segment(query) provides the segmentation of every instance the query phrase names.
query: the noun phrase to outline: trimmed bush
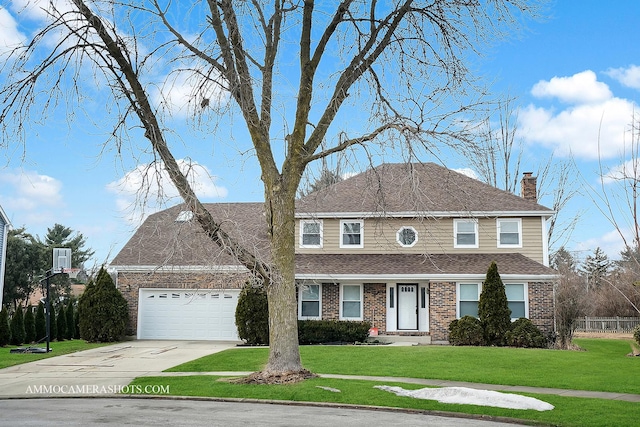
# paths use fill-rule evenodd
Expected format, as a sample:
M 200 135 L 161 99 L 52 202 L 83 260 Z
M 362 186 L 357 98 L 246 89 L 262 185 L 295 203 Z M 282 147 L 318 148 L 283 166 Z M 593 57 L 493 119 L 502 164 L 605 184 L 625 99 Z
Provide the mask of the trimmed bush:
M 636 342 L 640 345 L 640 325 L 634 329 L 634 331 L 633 336 Z
M 50 323 L 49 337 L 49 341 L 53 341 L 56 340 L 57 336 L 57 320 L 56 311 L 54 305 L 50 303 L 50 308 L 51 314 L 49 319 Z
M 70 299 L 65 311 L 66 319 L 66 330 L 65 339 L 70 340 L 74 338 L 75 334 L 75 319 L 73 302 Z
M 478 308 L 478 314 L 480 322 L 484 331 L 484 336 L 486 344 L 499 346 L 504 345 L 505 335 L 510 330 L 511 324 L 511 311 L 508 306 L 505 288 L 498 271 L 497 264 L 493 261 L 488 269 L 479 301 Z
M 10 325 L 11 331 L 11 338 L 10 343 L 14 345 L 20 345 L 24 343 L 25 337 L 25 333 L 23 312 L 22 307 L 18 306 L 16 310 L 11 319 Z
M 480 322 L 477 318 L 467 315 L 460 319 L 456 319 L 451 322 L 449 326 L 449 344 L 456 346 L 481 346 L 485 345 L 484 335 L 484 331 Z
M 101 268 L 94 283 L 90 281 L 80 299 L 78 307 L 80 331 L 81 338 L 89 342 L 112 342 L 121 340 L 126 334 L 128 318 L 128 308 L 126 300 L 116 287 L 111 277 L 105 269 Z
M 36 335 L 35 324 L 35 320 L 32 308 L 30 305 L 26 310 L 24 316 L 25 339 L 25 343 L 29 344 L 35 341 Z
M 370 322 L 347 321 L 327 320 L 298 320 L 298 330 L 299 344 L 303 345 L 329 343 L 349 343 L 364 342 L 368 337 L 371 326 Z
M 61 304 L 56 319 L 57 327 L 57 331 L 56 335 L 57 341 L 64 341 L 66 338 L 67 325 L 66 322 L 66 314 L 64 304 Z
M 44 303 L 40 302 L 37 308 L 35 318 L 35 341 L 38 342 L 46 338 L 46 320 Z
M 3 347 L 10 343 L 11 337 L 11 330 L 9 324 L 9 318 L 8 314 L 7 309 L 3 307 L 0 311 L 0 347 Z
M 269 345 L 269 319 L 267 295 L 263 287 L 247 283 L 240 292 L 235 314 L 235 321 L 238 332 L 239 338 L 249 345 Z
M 535 326 L 528 318 L 520 318 L 511 324 L 511 329 L 506 333 L 505 337 L 506 345 L 514 347 L 535 348 L 543 348 L 547 347 L 547 340 L 537 326 Z

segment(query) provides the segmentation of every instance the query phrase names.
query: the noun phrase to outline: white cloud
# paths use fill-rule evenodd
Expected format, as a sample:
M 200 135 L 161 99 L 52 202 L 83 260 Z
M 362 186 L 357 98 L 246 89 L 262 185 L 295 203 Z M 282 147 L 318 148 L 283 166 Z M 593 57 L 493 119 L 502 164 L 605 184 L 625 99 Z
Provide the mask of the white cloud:
M 628 67 L 624 68 L 608 69 L 605 73 L 619 82 L 624 85 L 631 88 L 636 89 L 640 89 L 640 66 L 635 65 L 631 65 Z
M 568 77 L 554 77 L 548 81 L 541 81 L 534 85 L 531 92 L 534 97 L 541 98 L 556 98 L 563 102 L 580 104 L 589 103 L 599 103 L 608 100 L 613 96 L 608 86 L 604 83 L 598 81 L 595 73 L 591 70 L 587 70 Z
M 0 174 L 0 183 L 2 183 L 2 204 L 6 212 L 11 211 L 14 226 L 51 224 L 58 218 L 64 205 L 61 193 L 62 184 L 59 180 L 45 175 L 41 175 L 34 171 L 7 171 Z
M 542 107 L 531 104 L 519 111 L 518 115 L 519 127 L 525 140 L 531 144 L 540 144 L 555 151 L 559 155 L 591 160 L 618 158 L 624 150 L 625 141 L 634 110 L 638 107 L 630 100 L 614 97 L 606 84 L 596 81 L 594 72 L 587 71 L 568 77 L 555 77 L 549 81 L 536 84 L 531 92 L 538 97 L 553 97 L 573 104 L 566 108 L 559 110 L 549 107 Z
M 118 210 L 123 213 L 129 223 L 139 223 L 148 215 L 164 208 L 167 203 L 178 202 L 179 194 L 169 177 L 163 163 L 157 163 L 140 165 L 120 179 L 106 185 L 109 191 L 118 195 L 116 202 Z M 181 171 L 186 175 L 193 189 L 201 200 L 216 198 L 223 198 L 227 196 L 227 189 L 216 184 L 217 177 L 213 176 L 208 169 L 204 166 L 189 160 L 181 159 L 178 163 Z
M 574 249 L 582 254 L 581 259 L 589 255 L 593 255 L 593 251 L 598 247 L 603 250 L 610 260 L 616 259 L 620 259 L 620 253 L 625 247 L 624 242 L 619 231 L 614 229 L 607 232 L 597 237 L 591 238 L 578 243 L 575 245 Z M 626 230 L 622 230 L 624 234 Z
M 11 51 L 13 49 L 23 44 L 26 39 L 25 35 L 20 32 L 16 21 L 7 9 L 0 7 L 0 54 Z

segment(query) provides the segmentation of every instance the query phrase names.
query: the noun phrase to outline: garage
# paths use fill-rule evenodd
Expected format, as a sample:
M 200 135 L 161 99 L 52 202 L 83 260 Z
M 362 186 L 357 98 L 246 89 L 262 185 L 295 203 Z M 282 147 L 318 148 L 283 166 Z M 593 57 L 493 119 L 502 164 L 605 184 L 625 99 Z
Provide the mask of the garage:
M 235 311 L 240 290 L 208 290 L 170 289 L 139 289 L 138 329 L 138 339 L 209 340 L 239 340 L 235 324 Z

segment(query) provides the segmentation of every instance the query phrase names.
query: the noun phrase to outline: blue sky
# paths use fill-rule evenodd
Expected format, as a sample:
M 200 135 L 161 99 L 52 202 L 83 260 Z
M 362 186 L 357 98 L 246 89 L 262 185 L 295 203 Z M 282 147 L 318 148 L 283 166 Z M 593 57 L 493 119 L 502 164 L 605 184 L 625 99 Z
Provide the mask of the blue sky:
M 598 185 L 598 140 L 600 144 L 600 157 L 610 169 L 624 163 L 622 153 L 630 138 L 628 131 L 632 113 L 640 98 L 640 27 L 640 1 L 560 0 L 550 4 L 546 19 L 527 23 L 527 29 L 495 45 L 474 63 L 477 71 L 492 81 L 495 93 L 506 93 L 517 98 L 519 136 L 523 142 L 522 171 L 539 169 L 541 160 L 551 155 L 560 160 L 573 159 L 587 184 Z M 156 188 L 152 186 L 147 207 L 141 211 L 138 188 L 151 155 L 144 153 L 137 158 L 115 156 L 114 148 L 101 145 L 106 139 L 105 129 L 93 126 L 92 121 L 112 112 L 93 106 L 69 124 L 64 110 L 58 110 L 45 121 L 27 126 L 25 147 L 5 140 L 0 146 L 0 202 L 15 228 L 25 226 L 29 232 L 44 237 L 47 228 L 59 223 L 83 234 L 96 253 L 96 263 L 110 261 L 130 237 L 144 214 L 180 202 L 174 194 L 166 190 L 161 204 L 155 203 Z M 189 158 L 196 164 L 194 180 L 204 201 L 262 201 L 262 184 L 254 157 L 245 152 L 250 147 L 236 143 L 245 137 L 243 129 L 229 128 L 234 140 L 199 140 L 195 151 L 187 129 L 176 148 L 176 158 Z M 580 221 L 566 246 L 583 257 L 599 245 L 614 259 L 622 246 L 620 237 L 584 191 L 566 209 L 567 214 L 581 212 Z M 34 8 L 21 9 L 27 0 L 0 3 L 0 47 L 23 41 L 29 36 L 28 24 L 41 18 Z M 445 159 L 450 168 L 467 168 L 468 164 L 453 155 Z M 180 91 L 171 93 L 179 101 Z M 177 80 L 176 87 L 185 83 Z

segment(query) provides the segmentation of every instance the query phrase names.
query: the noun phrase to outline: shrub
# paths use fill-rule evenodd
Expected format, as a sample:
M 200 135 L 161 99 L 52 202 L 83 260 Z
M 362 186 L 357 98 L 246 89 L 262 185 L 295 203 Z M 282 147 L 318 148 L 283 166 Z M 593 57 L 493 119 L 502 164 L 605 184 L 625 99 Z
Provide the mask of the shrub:
M 64 304 L 61 304 L 56 319 L 57 326 L 57 330 L 56 337 L 58 341 L 64 341 L 66 338 L 66 332 L 67 328 L 66 321 L 66 314 Z
M 114 342 L 122 339 L 127 329 L 128 315 L 127 302 L 115 285 L 111 277 L 105 269 L 101 268 L 94 283 L 90 281 L 80 299 L 78 308 L 81 339 L 91 342 Z
M 35 324 L 35 320 L 32 308 L 30 305 L 26 310 L 24 317 L 25 339 L 25 343 L 30 343 L 34 342 L 36 337 Z
M 70 299 L 65 311 L 66 319 L 66 330 L 65 339 L 70 340 L 74 338 L 75 334 L 75 319 L 73 302 Z
M 10 325 L 11 331 L 11 338 L 10 342 L 14 345 L 20 345 L 24 343 L 25 337 L 25 333 L 23 312 L 22 307 L 18 306 L 16 310 L 11 319 Z
M 636 342 L 640 345 L 640 325 L 639 325 L 635 327 L 633 334 L 633 336 Z
M 246 283 L 240 293 L 235 314 L 235 321 L 239 337 L 249 345 L 269 345 L 269 320 L 267 296 L 263 287 L 250 283 Z
M 10 343 L 11 337 L 11 330 L 9 324 L 9 318 L 8 313 L 6 308 L 2 308 L 0 311 L 0 347 L 3 347 Z
M 50 310 L 51 314 L 49 318 L 49 341 L 53 341 L 56 340 L 57 336 L 57 324 L 56 311 L 54 306 L 50 302 Z
M 508 306 L 508 301 L 506 295 L 505 287 L 498 272 L 496 263 L 492 262 L 487 272 L 478 306 L 478 313 L 480 322 L 484 331 L 485 340 L 487 345 L 495 345 L 499 346 L 504 345 L 505 334 L 510 330 L 511 322 L 511 311 Z
M 449 326 L 449 342 L 451 345 L 458 346 L 466 345 L 471 346 L 481 346 L 485 345 L 484 335 L 484 331 L 480 322 L 477 318 L 467 315 L 460 319 L 456 319 L 451 322 Z
M 335 343 L 347 343 L 364 342 L 368 337 L 371 326 L 370 322 L 345 321 L 329 320 L 298 320 L 298 332 L 299 344 L 305 345 L 310 344 Z
M 505 335 L 507 345 L 514 347 L 537 348 L 543 348 L 547 347 L 547 340 L 539 329 L 528 318 L 520 318 L 511 324 L 511 328 Z
M 40 302 L 37 308 L 35 318 L 35 341 L 39 342 L 39 341 L 43 340 L 46 336 L 46 321 L 44 303 Z

